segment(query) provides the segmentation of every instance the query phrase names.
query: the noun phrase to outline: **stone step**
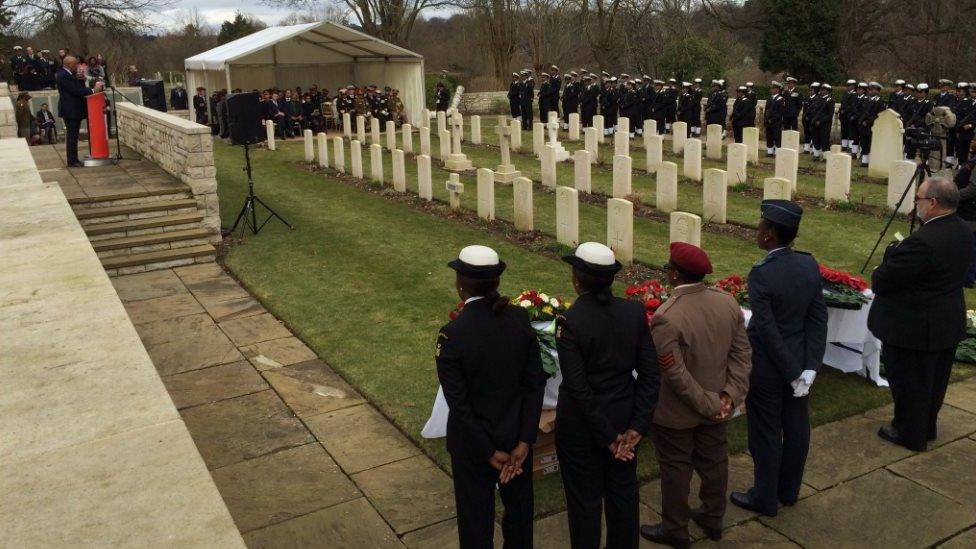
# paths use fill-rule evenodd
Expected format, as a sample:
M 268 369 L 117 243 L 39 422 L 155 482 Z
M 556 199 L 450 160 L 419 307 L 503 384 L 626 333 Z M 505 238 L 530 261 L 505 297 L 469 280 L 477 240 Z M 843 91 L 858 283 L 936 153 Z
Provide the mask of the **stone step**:
M 101 260 L 103 266 L 107 271 L 129 267 L 156 264 L 165 264 L 179 260 L 212 256 L 216 255 L 216 249 L 210 244 L 201 245 L 165 250 L 109 257 Z
M 168 200 L 135 204 L 129 205 L 75 210 L 76 217 L 80 220 L 92 219 L 102 217 L 110 217 L 161 211 L 197 207 L 196 201 L 190 197 L 190 199 Z
M 107 239 L 92 242 L 92 245 L 96 252 L 112 250 L 119 250 L 141 246 L 168 243 L 184 240 L 201 239 L 205 239 L 209 236 L 209 232 L 205 229 L 201 228 L 194 228 L 192 229 L 155 233 Z
M 198 212 L 193 212 L 155 217 L 96 224 L 83 227 L 86 233 L 89 237 L 116 233 L 123 235 L 131 231 L 136 231 L 148 229 L 200 222 L 203 218 L 202 214 Z
M 84 197 L 74 197 L 68 201 L 75 211 L 140 204 L 154 202 L 192 198 L 192 193 L 188 190 L 172 189 L 158 192 L 148 192 L 144 191 L 103 195 L 94 198 Z

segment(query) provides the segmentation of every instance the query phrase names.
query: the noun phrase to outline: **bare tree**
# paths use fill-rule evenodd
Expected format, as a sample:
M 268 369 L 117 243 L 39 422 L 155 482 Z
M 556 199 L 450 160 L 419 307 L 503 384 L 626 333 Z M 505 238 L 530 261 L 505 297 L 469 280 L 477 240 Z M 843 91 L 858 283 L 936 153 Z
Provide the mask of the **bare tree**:
M 112 34 L 124 35 L 144 31 L 149 28 L 147 13 L 155 12 L 169 4 L 168 0 L 8 0 L 8 4 L 14 15 L 13 27 L 31 33 L 44 29 L 52 31 L 56 36 L 75 51 L 85 52 L 89 51 L 91 33 L 98 28 Z
M 571 45 L 578 32 L 578 18 L 572 17 L 571 10 L 575 10 L 575 0 L 522 0 L 522 30 L 521 35 L 526 37 L 533 66 L 537 70 L 545 70 L 545 64 L 567 62 L 573 54 Z
M 262 3 L 277 7 L 284 5 L 299 8 L 306 8 L 320 4 L 345 6 L 351 14 L 351 19 L 368 34 L 389 42 L 403 46 L 407 44 L 414 25 L 421 12 L 428 9 L 452 5 L 451 0 L 262 0 Z
M 579 0 L 579 15 L 583 32 L 595 60 L 601 68 L 616 71 L 622 67 L 622 60 L 619 54 L 624 36 L 623 30 L 625 22 L 632 25 L 638 23 L 651 11 L 655 4 L 654 0 Z
M 458 0 L 453 4 L 467 11 L 478 24 L 480 41 L 486 46 L 491 60 L 492 74 L 498 84 L 506 82 L 512 59 L 517 49 L 518 39 L 519 0 Z

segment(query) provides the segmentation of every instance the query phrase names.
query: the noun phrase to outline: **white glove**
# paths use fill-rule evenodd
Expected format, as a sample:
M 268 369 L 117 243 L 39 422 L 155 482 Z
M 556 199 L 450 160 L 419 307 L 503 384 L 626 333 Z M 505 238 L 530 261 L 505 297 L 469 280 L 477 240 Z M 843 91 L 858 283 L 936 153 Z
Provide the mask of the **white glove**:
M 790 383 L 794 390 L 794 397 L 799 398 L 806 396 L 809 392 L 812 385 L 817 375 L 816 371 L 810 370 L 804 370 L 798 378 Z

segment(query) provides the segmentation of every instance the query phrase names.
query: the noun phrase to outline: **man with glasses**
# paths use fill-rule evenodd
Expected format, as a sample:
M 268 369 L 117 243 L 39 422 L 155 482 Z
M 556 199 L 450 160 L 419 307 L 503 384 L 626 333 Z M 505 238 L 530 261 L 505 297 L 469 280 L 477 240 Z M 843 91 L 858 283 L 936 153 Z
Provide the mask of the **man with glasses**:
M 945 395 L 956 347 L 966 334 L 964 282 L 973 253 L 973 234 L 969 226 L 956 213 L 960 198 L 956 185 L 948 178 L 934 177 L 924 181 L 917 190 L 915 198 L 917 215 L 923 226 L 902 242 L 894 242 L 886 249 L 882 263 L 872 274 L 872 288 L 876 296 L 868 318 L 869 330 L 883 342 L 881 359 L 885 367 L 894 401 L 894 416 L 890 424 L 881 427 L 877 434 L 883 439 L 914 451 L 926 451 L 928 442 L 937 439 L 937 417 Z

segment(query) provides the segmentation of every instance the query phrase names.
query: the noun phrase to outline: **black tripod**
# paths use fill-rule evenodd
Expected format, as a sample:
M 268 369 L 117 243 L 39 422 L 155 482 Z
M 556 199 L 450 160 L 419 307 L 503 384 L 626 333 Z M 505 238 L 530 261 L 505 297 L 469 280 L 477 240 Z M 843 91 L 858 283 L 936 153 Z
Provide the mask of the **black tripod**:
M 254 193 L 254 182 L 252 176 L 252 171 L 249 153 L 249 144 L 245 142 L 244 146 L 245 160 L 246 165 L 244 169 L 247 174 L 248 184 L 248 195 L 245 200 L 244 204 L 231 230 L 232 234 L 240 224 L 240 238 L 243 238 L 246 228 L 250 226 L 252 233 L 256 235 L 267 222 L 274 218 L 279 220 L 294 231 L 294 227 L 272 209 Z M 256 206 L 258 203 L 269 211 L 269 215 L 260 225 L 257 223 Z
M 929 157 L 931 151 L 925 150 L 921 150 L 922 162 L 916 168 L 915 172 L 906 186 L 887 221 L 870 253 L 860 271 L 863 274 L 889 228 L 910 191 L 913 187 L 916 189 L 921 185 L 925 178 L 931 175 L 931 171 L 928 166 Z M 913 195 L 913 206 L 909 216 L 910 225 L 909 230 L 909 234 L 913 233 L 915 225 L 917 205 L 915 203 L 915 198 Z

